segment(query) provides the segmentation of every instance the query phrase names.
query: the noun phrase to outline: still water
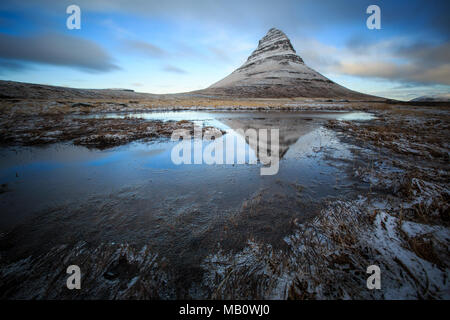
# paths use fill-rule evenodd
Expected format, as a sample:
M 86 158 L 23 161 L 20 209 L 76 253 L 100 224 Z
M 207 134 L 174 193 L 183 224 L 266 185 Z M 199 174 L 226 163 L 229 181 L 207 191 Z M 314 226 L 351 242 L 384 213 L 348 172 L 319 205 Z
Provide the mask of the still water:
M 352 155 L 348 146 L 340 142 L 333 132 L 322 126 L 329 119 L 363 121 L 373 118 L 372 114 L 357 112 L 336 113 L 318 112 L 189 112 L 185 111 L 123 114 L 100 114 L 93 117 L 123 117 L 128 116 L 169 121 L 189 120 L 205 126 L 214 126 L 227 132 L 221 139 L 243 139 L 235 129 L 279 128 L 280 132 L 280 149 L 282 153 L 278 174 L 271 176 L 260 176 L 261 163 L 251 164 L 257 158 L 244 139 L 243 144 L 235 144 L 234 148 L 244 147 L 235 153 L 244 152 L 247 160 L 245 164 L 202 165 L 174 164 L 171 159 L 171 150 L 177 143 L 166 138 L 151 142 L 138 141 L 105 150 L 90 149 L 68 143 L 60 143 L 39 147 L 4 147 L 0 149 L 0 182 L 3 186 L 0 196 L 0 232 L 4 234 L 11 232 L 20 233 L 20 239 L 13 244 L 9 254 L 24 255 L 48 250 L 56 245 L 82 240 L 92 244 L 108 242 L 148 245 L 170 261 L 182 278 L 189 279 L 196 276 L 202 259 L 217 248 L 218 243 L 224 250 L 240 250 L 250 238 L 260 240 L 279 248 L 283 248 L 283 238 L 292 232 L 293 221 L 301 222 L 314 216 L 326 199 L 359 193 L 364 186 L 355 184 L 343 168 L 345 161 L 351 161 Z

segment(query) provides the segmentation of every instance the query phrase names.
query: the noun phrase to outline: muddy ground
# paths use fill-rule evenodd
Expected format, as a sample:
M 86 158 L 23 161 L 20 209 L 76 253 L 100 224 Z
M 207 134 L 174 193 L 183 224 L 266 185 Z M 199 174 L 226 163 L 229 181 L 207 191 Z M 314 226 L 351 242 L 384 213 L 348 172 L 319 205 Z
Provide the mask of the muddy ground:
M 0 144 L 8 146 L 21 145 L 27 146 L 36 145 L 42 145 L 60 142 L 71 142 L 75 145 L 79 145 L 99 149 L 106 149 L 116 146 L 123 145 L 136 140 L 156 140 L 160 138 L 170 138 L 173 132 L 178 129 L 186 130 L 192 135 L 194 132 L 194 123 L 187 121 L 169 121 L 165 122 L 156 120 L 150 121 L 137 118 L 113 119 L 85 119 L 73 118 L 62 115 L 43 115 L 38 117 L 24 116 L 17 116 L 1 121 L 0 138 Z M 204 127 L 203 131 L 214 129 Z

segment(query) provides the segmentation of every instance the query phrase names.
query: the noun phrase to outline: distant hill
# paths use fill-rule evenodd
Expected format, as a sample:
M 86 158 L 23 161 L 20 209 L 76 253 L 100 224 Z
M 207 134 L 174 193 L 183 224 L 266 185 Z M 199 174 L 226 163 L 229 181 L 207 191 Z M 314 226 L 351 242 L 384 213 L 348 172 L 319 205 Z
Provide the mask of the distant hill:
M 416 102 L 450 102 L 450 93 L 446 93 L 448 94 L 431 95 L 427 95 L 412 99 L 412 100 L 409 101 Z
M 156 95 L 145 93 L 137 93 L 128 89 L 80 89 L 64 87 L 36 84 L 0 80 L 0 99 L 12 99 L 16 98 L 23 99 L 41 99 L 46 100 L 69 99 L 144 99 L 153 97 Z

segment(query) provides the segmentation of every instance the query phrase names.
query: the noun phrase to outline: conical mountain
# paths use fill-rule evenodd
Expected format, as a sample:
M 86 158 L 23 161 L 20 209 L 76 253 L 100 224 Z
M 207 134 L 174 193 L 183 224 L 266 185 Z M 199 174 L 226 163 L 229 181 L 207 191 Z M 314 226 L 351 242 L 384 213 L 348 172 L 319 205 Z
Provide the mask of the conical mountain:
M 342 98 L 360 100 L 371 100 L 375 97 L 356 92 L 337 84 L 306 65 L 300 56 L 296 52 L 287 36 L 280 30 L 273 28 L 259 41 L 257 49 L 253 52 L 242 66 L 223 79 L 215 83 L 206 89 L 197 91 L 197 93 L 225 96 L 260 98 L 304 97 L 313 98 Z

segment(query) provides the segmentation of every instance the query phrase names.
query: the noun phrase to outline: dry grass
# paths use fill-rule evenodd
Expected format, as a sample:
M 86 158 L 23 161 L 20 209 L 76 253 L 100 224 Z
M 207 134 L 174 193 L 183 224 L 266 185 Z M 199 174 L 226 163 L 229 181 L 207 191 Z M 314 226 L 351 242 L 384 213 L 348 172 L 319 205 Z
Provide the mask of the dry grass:
M 59 246 L 40 256 L 27 258 L 0 268 L 0 298 L 8 299 L 90 299 L 94 297 L 98 299 L 163 299 L 174 298 L 175 294 L 171 286 L 166 285 L 170 280 L 170 276 L 164 266 L 164 260 L 159 258 L 148 247 L 136 248 L 128 245 L 110 244 L 102 244 L 93 248 L 86 243 L 81 242 L 71 246 Z M 65 285 L 67 277 L 65 268 L 71 264 L 80 265 L 82 273 L 82 290 L 67 290 Z
M 347 202 L 332 202 L 313 220 L 297 225 L 296 233 L 287 239 L 289 251 L 275 250 L 263 243 L 253 242 L 237 255 L 222 253 L 210 258 L 204 265 L 211 272 L 205 281 L 212 287 L 219 281 L 221 285 L 214 293 L 215 298 L 243 298 L 320 299 L 364 299 L 397 298 L 436 299 L 446 297 L 449 258 L 448 245 L 449 238 L 440 233 L 430 234 L 426 230 L 440 230 L 448 227 L 449 215 L 449 155 L 449 116 L 445 113 L 415 110 L 401 110 L 388 105 L 379 107 L 379 119 L 371 122 L 354 123 L 342 121 L 330 121 L 329 127 L 341 133 L 344 141 L 360 146 L 357 156 L 364 165 L 358 168 L 357 178 L 371 182 L 370 200 Z M 384 291 L 370 291 L 365 288 L 366 275 L 365 270 L 371 263 L 382 266 Z M 401 227 L 406 222 L 414 225 L 421 232 L 410 237 Z M 387 209 L 378 209 L 370 204 L 379 202 L 387 203 Z M 232 275 L 221 273 L 231 267 Z
M 360 234 L 369 227 L 368 222 L 364 215 L 359 215 L 356 203 L 350 203 L 334 202 L 315 219 L 298 226 L 298 231 L 288 239 L 289 247 L 288 252 L 278 251 L 269 246 L 260 243 L 250 242 L 248 247 L 238 255 L 220 254 L 209 258 L 204 266 L 211 272 L 207 277 L 207 281 L 211 287 L 216 287 L 212 298 L 227 299 L 244 299 L 249 298 L 256 299 L 279 298 L 295 299 L 340 298 L 348 294 L 357 296 L 365 280 L 364 275 L 346 271 L 362 269 L 371 253 L 366 248 L 361 247 Z
M 416 254 L 417 256 L 434 264 L 442 268 L 446 266 L 442 261 L 438 254 L 436 253 L 431 239 L 427 239 L 427 235 L 419 235 L 415 237 L 409 238 L 408 242 L 411 248 Z

